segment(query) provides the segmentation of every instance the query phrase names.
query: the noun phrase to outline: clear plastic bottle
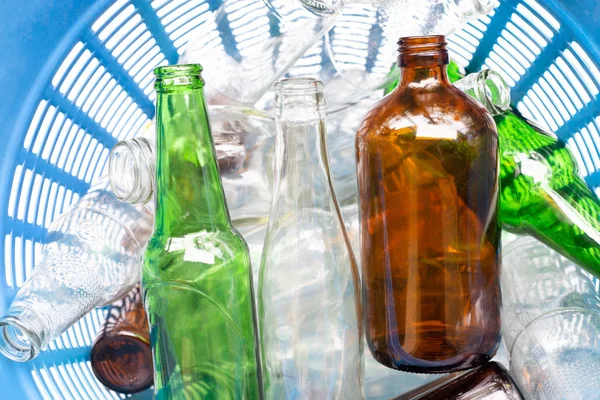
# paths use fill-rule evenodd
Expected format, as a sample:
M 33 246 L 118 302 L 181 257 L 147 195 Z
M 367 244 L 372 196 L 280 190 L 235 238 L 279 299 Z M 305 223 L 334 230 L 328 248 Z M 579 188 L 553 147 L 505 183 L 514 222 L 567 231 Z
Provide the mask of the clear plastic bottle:
M 152 215 L 142 206 L 135 206 L 118 201 L 108 189 L 108 182 L 104 179 L 90 190 L 71 210 L 63 214 L 51 224 L 42 251 L 41 260 L 17 294 L 6 314 L 0 320 L 0 352 L 14 361 L 27 361 L 36 357 L 47 345 L 95 307 L 110 304 L 130 291 L 140 279 L 140 266 L 143 247 L 152 230 Z
M 199 63 L 203 66 L 205 79 L 209 84 L 205 87 L 208 104 L 254 104 L 304 53 L 310 47 L 325 34 L 335 21 L 335 15 L 343 9 L 343 2 L 339 0 L 332 0 L 325 3 L 306 0 L 224 0 L 218 9 L 211 10 L 207 20 L 193 33 L 186 50 L 179 63 Z
M 264 384 L 266 399 L 298 398 L 315 399 L 360 399 L 364 397 L 362 384 L 363 368 L 363 348 L 358 271 L 334 192 L 330 175 L 325 141 L 324 100 L 322 82 L 306 78 L 296 78 L 279 81 L 275 87 L 277 102 L 276 174 L 272 205 L 260 272 L 258 295 Z

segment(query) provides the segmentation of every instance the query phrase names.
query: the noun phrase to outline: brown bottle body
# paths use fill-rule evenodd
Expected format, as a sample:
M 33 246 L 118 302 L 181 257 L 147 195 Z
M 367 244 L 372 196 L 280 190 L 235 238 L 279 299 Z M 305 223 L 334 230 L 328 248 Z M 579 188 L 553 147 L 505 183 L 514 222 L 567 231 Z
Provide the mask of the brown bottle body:
M 115 391 L 128 394 L 137 393 L 150 387 L 153 382 L 153 365 L 147 316 L 144 309 L 139 284 L 125 297 L 110 307 L 107 319 L 102 328 L 92 347 L 91 358 L 92 369 L 95 375 L 102 384 Z
M 525 398 L 521 393 L 514 381 L 507 371 L 502 365 L 495 362 L 490 362 L 478 368 L 469 371 L 446 375 L 446 376 L 419 388 L 415 389 L 396 398 L 393 400 L 492 400 L 496 399 L 513 400 L 521 400 Z
M 498 139 L 494 122 L 485 109 L 448 83 L 440 43 L 434 43 L 426 53 L 409 54 L 403 61 L 401 84 L 367 114 L 357 134 L 357 155 L 360 202 L 363 294 L 367 342 L 375 358 L 386 366 L 404 371 L 424 373 L 447 372 L 470 368 L 483 364 L 495 354 L 500 338 L 500 284 L 498 201 Z

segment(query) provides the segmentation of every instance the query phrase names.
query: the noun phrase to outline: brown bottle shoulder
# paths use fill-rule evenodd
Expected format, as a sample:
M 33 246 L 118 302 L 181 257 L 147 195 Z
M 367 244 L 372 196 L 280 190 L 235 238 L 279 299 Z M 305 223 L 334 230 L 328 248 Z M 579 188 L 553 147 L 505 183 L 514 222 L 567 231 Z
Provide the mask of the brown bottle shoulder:
M 398 135 L 400 131 L 409 130 L 419 131 L 423 133 L 437 127 L 446 126 L 470 136 L 474 135 L 491 134 L 497 136 L 495 124 L 492 118 L 482 105 L 454 87 L 439 84 L 431 87 L 407 87 L 399 88 L 376 104 L 366 115 L 358 129 L 357 138 L 363 138 L 377 136 Z

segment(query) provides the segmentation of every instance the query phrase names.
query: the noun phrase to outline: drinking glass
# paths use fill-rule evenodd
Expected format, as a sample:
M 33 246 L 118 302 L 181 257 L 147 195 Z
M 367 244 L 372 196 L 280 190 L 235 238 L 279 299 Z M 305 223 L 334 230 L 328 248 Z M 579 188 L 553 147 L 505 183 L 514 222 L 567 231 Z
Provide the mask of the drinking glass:
M 545 314 L 528 325 L 517 337 L 513 345 L 510 370 L 513 377 L 527 399 L 532 400 L 540 399 L 555 400 L 600 400 L 600 314 L 594 311 L 575 308 L 568 308 L 558 310 Z
M 595 278 L 573 263 L 534 238 L 526 236 L 518 236 L 512 241 L 503 247 L 503 270 L 501 282 L 503 298 L 502 331 L 509 349 L 513 346 L 515 339 L 524 328 L 537 318 L 547 313 L 564 308 L 578 308 L 600 312 L 600 295 L 595 287 Z
M 503 303 L 503 333 L 511 352 L 510 371 L 526 397 L 530 399 L 552 399 L 577 400 L 600 399 L 600 297 L 598 280 L 567 259 L 534 238 L 512 235 L 512 240 L 503 247 L 503 263 L 504 269 L 502 279 Z

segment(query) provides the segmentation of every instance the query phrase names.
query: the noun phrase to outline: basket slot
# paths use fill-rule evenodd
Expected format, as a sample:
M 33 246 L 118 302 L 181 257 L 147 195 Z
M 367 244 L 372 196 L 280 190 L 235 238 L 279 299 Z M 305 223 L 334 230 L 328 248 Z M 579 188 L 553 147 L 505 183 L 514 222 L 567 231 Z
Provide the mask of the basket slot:
M 508 22 L 513 12 L 511 5 L 504 1 L 501 1 L 486 26 L 485 34 L 481 37 L 478 48 L 473 54 L 472 58 L 469 64 L 466 68 L 466 72 L 476 72 L 485 67 L 484 65 L 489 54 L 498 37 Z M 479 26 L 476 24 L 471 24 L 475 27 Z M 497 72 L 502 73 L 498 69 Z
M 574 156 L 577 162 L 578 171 L 581 176 L 587 179 L 588 173 L 587 168 L 585 163 L 581 152 L 573 137 L 572 137 L 567 140 L 567 146 Z
M 52 397 L 50 396 L 48 388 L 46 386 L 37 370 L 33 369 L 31 372 L 33 380 L 37 388 L 39 393 L 43 400 L 52 400 Z
M 154 106 L 152 102 L 144 93 L 125 69 L 122 64 L 117 61 L 106 47 L 89 31 L 88 31 L 84 38 L 87 46 L 100 61 L 103 66 L 111 73 L 112 78 L 120 84 L 120 85 L 138 105 L 150 119 L 154 114 Z
M 585 144 L 585 146 L 589 153 L 592 159 L 593 163 L 593 169 L 592 173 L 600 169 L 600 159 L 597 144 L 595 144 L 590 132 L 587 128 L 584 128 L 576 134 L 580 136 Z
M 305 76 L 318 74 L 321 68 L 321 64 L 324 59 L 328 57 L 326 53 L 325 44 L 324 40 L 319 40 L 300 58 L 288 72 L 285 76 Z

